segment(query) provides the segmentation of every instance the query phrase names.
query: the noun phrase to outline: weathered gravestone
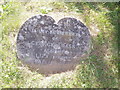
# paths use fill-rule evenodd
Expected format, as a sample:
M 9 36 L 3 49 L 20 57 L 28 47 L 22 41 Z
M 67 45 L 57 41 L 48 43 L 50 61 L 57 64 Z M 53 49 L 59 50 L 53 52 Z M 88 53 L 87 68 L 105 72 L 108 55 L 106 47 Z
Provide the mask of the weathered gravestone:
M 17 41 L 17 52 L 18 58 L 29 66 L 34 70 L 38 70 L 38 72 L 43 73 L 55 73 L 70 70 L 74 68 L 80 61 L 82 57 L 86 57 L 87 56 L 90 49 L 90 42 L 91 42 L 90 38 L 90 34 L 87 27 L 81 22 L 78 20 L 74 18 L 64 18 L 60 20 L 59 20 L 57 24 L 55 24 L 55 20 L 52 17 L 44 15 L 45 16 L 39 15 L 37 15 L 27 20 L 22 26 L 18 34 Z

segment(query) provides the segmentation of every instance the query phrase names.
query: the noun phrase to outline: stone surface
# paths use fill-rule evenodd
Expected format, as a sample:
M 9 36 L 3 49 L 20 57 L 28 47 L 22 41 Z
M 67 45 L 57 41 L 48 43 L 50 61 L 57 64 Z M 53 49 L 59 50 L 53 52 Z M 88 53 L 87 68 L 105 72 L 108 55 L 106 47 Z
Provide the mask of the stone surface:
M 78 20 L 74 18 L 64 18 L 60 20 L 59 20 L 57 24 L 55 24 L 55 20 L 52 17 L 44 15 L 45 16 L 39 15 L 32 17 L 25 22 L 20 29 L 17 39 L 17 55 L 20 60 L 27 64 L 34 70 L 38 70 L 38 72 L 43 73 L 55 73 L 70 70 L 74 68 L 76 64 L 78 64 L 80 60 L 83 57 L 87 57 L 84 55 L 88 55 L 88 53 L 90 49 L 90 42 L 91 42 L 90 38 L 90 34 L 88 29 L 83 23 Z

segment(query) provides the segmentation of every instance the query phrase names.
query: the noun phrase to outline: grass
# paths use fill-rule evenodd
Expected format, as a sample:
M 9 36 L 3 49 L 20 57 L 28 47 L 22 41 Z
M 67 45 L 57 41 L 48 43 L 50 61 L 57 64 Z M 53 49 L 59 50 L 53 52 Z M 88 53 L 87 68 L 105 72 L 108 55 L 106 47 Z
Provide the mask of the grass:
M 118 3 L 84 3 L 86 2 L 82 3 L 75 2 L 77 3 L 50 2 L 46 3 L 46 2 L 13 2 L 7 2 L 0 6 L 0 27 L 0 47 L 1 45 L 0 54 L 0 88 L 43 88 L 41 87 L 48 88 L 118 88 L 118 49 L 117 38 L 119 26 L 118 25 L 118 20 L 120 17 L 118 13 L 120 9 L 118 6 Z M 62 73 L 58 74 L 51 75 L 47 77 L 36 72 L 31 71 L 26 65 L 24 65 L 17 59 L 16 54 L 16 38 L 20 27 L 26 20 L 32 16 L 36 15 L 37 14 L 45 14 L 52 15 L 54 19 L 60 18 L 66 16 L 71 16 L 76 18 L 82 21 L 90 30 L 91 35 L 92 37 L 92 41 L 93 47 L 91 51 L 90 56 L 85 60 L 80 62 L 80 63 L 76 68 L 75 70 Z M 58 11 L 60 14 L 56 14 Z

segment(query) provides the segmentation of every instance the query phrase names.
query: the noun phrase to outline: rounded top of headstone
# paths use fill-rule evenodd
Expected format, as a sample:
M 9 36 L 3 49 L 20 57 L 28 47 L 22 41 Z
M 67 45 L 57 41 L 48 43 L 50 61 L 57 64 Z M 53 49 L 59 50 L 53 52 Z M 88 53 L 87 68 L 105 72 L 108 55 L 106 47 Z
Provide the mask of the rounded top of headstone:
M 57 24 L 55 24 L 55 20 L 51 17 L 46 15 L 42 16 L 43 15 L 38 15 L 32 17 L 25 22 L 20 29 L 17 39 L 17 54 L 19 59 L 28 64 L 35 66 L 37 66 L 37 68 L 41 70 L 42 65 L 44 67 L 44 71 L 47 72 L 47 71 L 45 68 L 50 65 L 51 65 L 50 68 L 51 67 L 56 71 L 57 71 L 57 67 L 59 67 L 59 69 L 64 71 L 62 67 L 61 67 L 62 65 L 66 66 L 70 64 L 74 64 L 79 62 L 80 58 L 85 54 L 88 54 L 85 52 L 88 52 L 90 48 L 90 34 L 88 29 L 83 23 L 78 20 L 74 18 L 64 18 L 60 20 L 59 20 Z M 49 68 L 49 67 L 47 68 L 48 70 Z M 59 66 L 60 64 L 60 68 Z M 55 65 L 57 66 L 54 66 Z

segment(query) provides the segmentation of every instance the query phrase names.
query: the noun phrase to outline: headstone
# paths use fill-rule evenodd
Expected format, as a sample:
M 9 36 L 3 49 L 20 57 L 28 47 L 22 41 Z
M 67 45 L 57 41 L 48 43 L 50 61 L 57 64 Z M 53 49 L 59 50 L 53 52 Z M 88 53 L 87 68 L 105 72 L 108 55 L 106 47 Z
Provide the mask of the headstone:
M 73 69 L 80 61 L 82 57 L 87 57 L 84 55 L 88 55 L 89 49 L 90 51 L 90 46 L 91 40 L 89 31 L 87 27 L 80 21 L 74 18 L 64 18 L 60 20 L 59 20 L 57 24 L 55 24 L 55 20 L 51 17 L 46 15 L 42 16 L 43 15 L 38 15 L 32 17 L 25 22 L 20 29 L 17 39 L 17 55 L 19 59 L 29 66 L 32 70 L 36 70 L 41 73 L 54 73 L 61 72 Z

